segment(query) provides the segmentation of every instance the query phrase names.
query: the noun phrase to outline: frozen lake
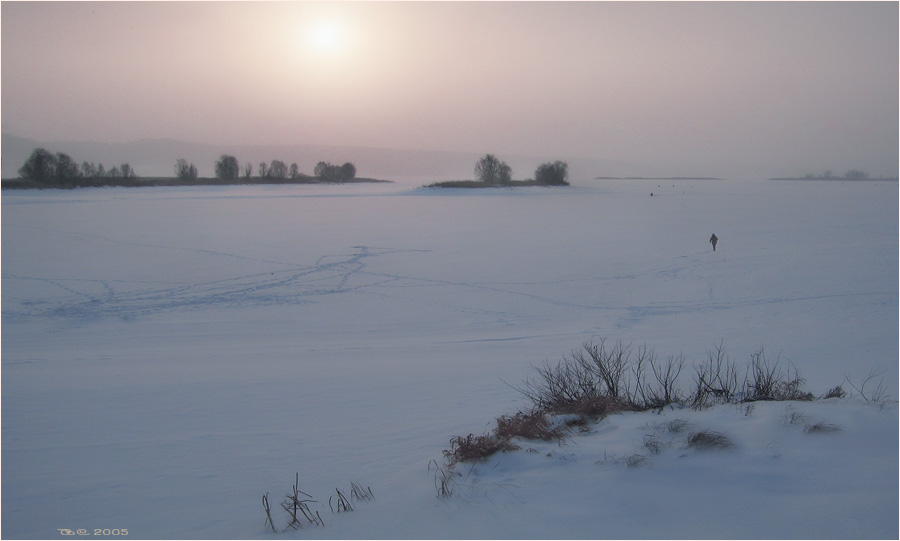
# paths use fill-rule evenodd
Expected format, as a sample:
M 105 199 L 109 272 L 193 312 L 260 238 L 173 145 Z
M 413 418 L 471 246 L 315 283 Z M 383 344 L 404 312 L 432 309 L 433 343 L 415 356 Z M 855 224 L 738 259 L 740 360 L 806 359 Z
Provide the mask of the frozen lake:
M 2 196 L 2 350 L 3 538 L 59 538 L 58 528 L 120 528 L 139 538 L 256 537 L 265 534 L 259 496 L 270 491 L 277 500 L 299 471 L 305 485 L 326 490 L 358 479 L 374 488 L 381 507 L 399 513 L 405 501 L 435 497 L 426 463 L 440 458 L 450 436 L 480 431 L 499 415 L 527 406 L 511 386 L 532 375 L 531 365 L 559 358 L 583 342 L 601 337 L 650 346 L 662 357 L 672 354 L 699 361 L 719 341 L 741 363 L 763 345 L 769 358 L 797 368 L 814 394 L 882 370 L 889 395 L 898 395 L 898 186 L 896 182 L 584 181 L 573 187 L 435 191 L 402 184 L 5 191 Z M 405 537 L 405 530 L 368 533 L 373 537 Z M 478 535 L 464 531 L 434 531 L 434 537 Z M 713 232 L 719 237 L 717 252 L 707 242 Z M 341 530 L 320 530 L 313 534 L 341 536 Z

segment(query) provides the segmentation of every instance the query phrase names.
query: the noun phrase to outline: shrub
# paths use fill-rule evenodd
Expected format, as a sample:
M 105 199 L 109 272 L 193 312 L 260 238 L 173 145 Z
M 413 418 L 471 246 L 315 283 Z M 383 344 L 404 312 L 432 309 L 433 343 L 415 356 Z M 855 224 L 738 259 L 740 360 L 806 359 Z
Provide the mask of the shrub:
M 774 400 L 778 386 L 782 379 L 781 372 L 778 367 L 778 359 L 770 366 L 765 357 L 764 351 L 761 349 L 751 355 L 750 375 L 750 379 L 747 384 L 747 400 Z
M 769 364 L 762 348 L 751 355 L 751 362 L 741 378 L 741 371 L 727 355 L 721 341 L 713 350 L 708 350 L 706 361 L 694 365 L 694 388 L 688 395 L 683 394 L 678 382 L 686 361 L 682 356 L 670 356 L 664 361 L 658 361 L 653 351 L 644 346 L 632 350 L 631 346 L 618 342 L 611 345 L 602 339 L 597 343 L 588 341 L 553 365 L 547 362 L 535 367 L 536 376 L 527 379 L 515 389 L 531 401 L 535 410 L 556 414 L 604 415 L 626 410 L 641 411 L 687 401 L 696 409 L 719 403 L 750 402 L 760 400 L 813 400 L 815 396 L 800 389 L 805 382 L 794 369 L 783 371 L 778 362 Z M 869 394 L 883 395 L 883 390 Z
M 707 362 L 694 366 L 695 372 L 695 386 L 691 400 L 693 408 L 699 409 L 713 403 L 725 403 L 734 401 L 739 389 L 737 367 L 725 353 L 724 343 L 720 341 L 714 350 L 707 350 Z
M 773 401 L 812 400 L 816 398 L 810 393 L 801 391 L 800 387 L 805 381 L 795 369 L 784 372 L 779 366 L 780 358 L 770 365 L 766 359 L 764 351 L 762 348 L 751 355 L 751 362 L 748 376 L 745 380 L 745 392 L 744 401 Z
M 619 342 L 607 349 L 605 340 L 601 339 L 599 345 L 592 342 L 583 344 L 583 351 L 573 351 L 573 359 L 588 373 L 592 375 L 599 385 L 603 395 L 616 399 L 627 397 L 628 393 L 625 384 L 625 378 L 628 370 L 631 354 L 630 347 Z M 587 352 L 587 358 L 583 354 Z
M 688 402 L 697 409 L 716 403 L 747 403 L 743 414 L 751 416 L 755 400 L 813 400 L 815 396 L 800 389 L 804 381 L 795 369 L 783 370 L 779 365 L 780 358 L 770 365 L 762 348 L 752 354 L 750 364 L 744 371 L 743 380 L 736 364 L 727 356 L 722 342 L 708 352 L 706 361 L 694 365 L 694 386 L 690 394 L 684 394 L 678 386 L 678 379 L 686 362 L 682 356 L 670 356 L 663 362 L 657 362 L 654 352 L 643 345 L 635 350 L 621 342 L 610 345 L 602 338 L 597 344 L 589 340 L 554 364 L 547 362 L 533 368 L 537 375 L 527 379 L 519 386 L 510 386 L 532 402 L 532 412 L 500 417 L 492 434 L 451 438 L 451 449 L 443 451 L 450 470 L 459 462 L 484 460 L 498 451 L 510 451 L 519 448 L 510 441 L 514 437 L 546 441 L 563 440 L 568 428 L 587 425 L 588 420 L 623 411 L 640 411 Z M 691 432 L 686 441 L 687 446 L 700 450 L 729 448 L 735 445 L 722 433 L 707 431 Z M 882 374 L 873 372 L 858 388 L 846 380 L 866 400 L 884 397 L 884 384 L 865 392 L 867 382 Z M 657 427 L 672 433 L 684 432 L 689 424 L 685 420 L 674 419 Z M 653 435 L 644 439 L 644 445 L 651 454 L 659 453 L 664 445 Z M 547 414 L 576 416 L 555 427 L 547 418 Z M 443 475 L 439 488 L 439 496 L 451 490 L 446 484 L 450 477 Z M 794 412 L 786 422 L 797 424 L 805 421 L 800 414 Z M 832 425 L 810 425 L 808 432 L 827 431 Z M 843 396 L 843 389 L 836 387 L 827 396 Z M 634 460 L 638 463 L 644 460 L 635 455 Z
M 881 402 L 888 397 L 883 379 L 884 370 L 871 370 L 858 387 L 851 381 L 849 375 L 844 376 L 846 383 L 864 400 L 868 402 Z M 870 383 L 874 383 L 875 378 L 880 378 L 878 383 L 867 391 L 866 386 Z
M 640 401 L 640 405 L 644 408 L 660 408 L 673 403 L 681 402 L 682 398 L 677 385 L 678 379 L 684 366 L 684 359 L 681 355 L 677 357 L 669 356 L 665 363 L 657 363 L 655 356 L 652 351 L 648 352 L 644 346 L 639 352 L 633 371 L 635 385 L 634 402 Z M 644 374 L 646 364 L 650 365 L 650 370 L 656 383 L 646 381 Z
M 575 405 L 601 396 L 597 383 L 588 371 L 578 363 L 571 362 L 564 358 L 554 366 L 545 361 L 540 367 L 533 367 L 538 377 L 526 379 L 522 387 L 513 387 L 531 401 L 537 410 L 555 413 L 581 413 L 574 411 Z
M 630 346 L 619 343 L 607 348 L 605 340 L 601 340 L 599 344 L 585 342 L 580 350 L 574 350 L 554 366 L 545 361 L 543 365 L 535 368 L 538 378 L 525 380 L 523 387 L 513 387 L 531 401 L 537 410 L 558 414 L 572 413 L 595 416 L 631 409 L 645 409 L 636 400 L 635 393 L 628 383 L 631 354 Z M 641 348 L 639 358 L 646 354 L 646 349 Z

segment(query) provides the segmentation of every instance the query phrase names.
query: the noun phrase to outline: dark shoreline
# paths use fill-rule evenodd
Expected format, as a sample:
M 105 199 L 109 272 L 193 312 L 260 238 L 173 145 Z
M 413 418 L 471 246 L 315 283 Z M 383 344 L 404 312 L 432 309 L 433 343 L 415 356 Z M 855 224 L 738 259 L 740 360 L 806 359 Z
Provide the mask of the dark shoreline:
M 890 178 L 852 178 L 852 179 L 836 177 L 781 177 L 779 178 L 771 178 L 767 180 L 776 181 L 841 181 L 854 182 L 877 181 L 892 181 L 896 182 L 900 179 L 896 177 Z
M 555 184 L 541 183 L 533 180 L 513 181 L 498 183 L 486 183 L 481 181 L 469 180 L 461 180 L 459 181 L 448 181 L 438 182 L 422 186 L 424 188 L 473 188 L 478 189 L 493 188 L 516 187 L 546 187 L 569 186 L 568 181 L 564 184 Z
M 602 176 L 600 177 L 595 177 L 594 180 L 652 180 L 656 181 L 669 180 L 676 180 L 680 181 L 687 180 L 724 180 L 717 177 L 622 177 Z
M 330 185 L 341 184 L 368 183 L 392 183 L 392 181 L 367 178 L 357 178 L 341 182 L 327 181 L 311 177 L 306 177 L 295 179 L 274 179 L 258 178 L 227 180 L 215 178 L 201 178 L 190 180 L 184 180 L 173 177 L 143 177 L 123 179 L 108 178 L 98 179 L 78 179 L 72 182 L 54 182 L 44 183 L 22 179 L 3 179 L 0 184 L 3 190 L 10 189 L 68 189 L 98 187 L 172 187 L 195 186 L 229 186 L 252 185 L 293 185 L 326 184 Z

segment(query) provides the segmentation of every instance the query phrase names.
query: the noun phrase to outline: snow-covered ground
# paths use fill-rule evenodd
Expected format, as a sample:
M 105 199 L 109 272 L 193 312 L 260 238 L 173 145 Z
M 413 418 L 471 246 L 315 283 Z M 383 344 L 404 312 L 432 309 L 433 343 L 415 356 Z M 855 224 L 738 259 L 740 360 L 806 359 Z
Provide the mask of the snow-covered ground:
M 534 375 L 532 366 L 559 358 L 591 339 L 621 340 L 700 362 L 719 341 L 738 364 L 763 346 L 768 358 L 796 367 L 813 394 L 879 371 L 892 401 L 898 396 L 898 184 L 886 182 L 582 181 L 571 187 L 433 191 L 405 185 L 155 188 L 4 192 L 2 196 L 2 538 L 65 538 L 64 529 L 154 538 L 897 538 L 898 534 L 898 415 L 896 402 L 869 404 L 857 397 L 808 403 L 758 403 L 750 412 L 738 405 L 611 416 L 560 444 L 521 442 L 522 448 L 473 467 L 461 463 L 454 497 L 438 499 L 430 460 L 440 462 L 452 436 L 488 432 L 495 418 L 530 406 L 512 386 Z M 268 492 L 277 528 L 287 523 L 278 505 L 297 474 L 327 525 L 277 534 L 267 533 L 261 497 Z M 671 420 L 724 433 L 735 443 L 729 450 L 699 452 L 685 446 L 686 433 L 666 430 Z M 372 488 L 376 501 L 359 503 L 354 512 L 331 515 L 327 499 L 353 482 Z M 839 426 L 839 432 L 807 434 L 802 427 L 819 421 Z M 643 445 L 648 435 L 659 443 L 657 455 Z M 713 232 L 721 239 L 714 253 L 707 241 Z

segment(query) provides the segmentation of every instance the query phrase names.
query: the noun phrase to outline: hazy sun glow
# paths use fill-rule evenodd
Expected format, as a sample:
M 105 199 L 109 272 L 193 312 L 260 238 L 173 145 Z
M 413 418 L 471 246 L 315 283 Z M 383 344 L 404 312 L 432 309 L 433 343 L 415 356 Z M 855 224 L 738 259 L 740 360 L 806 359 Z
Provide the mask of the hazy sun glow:
M 320 21 L 311 25 L 307 31 L 306 39 L 308 43 L 315 50 L 319 52 L 333 52 L 339 49 L 342 44 L 342 35 L 341 28 L 335 23 L 328 21 Z

